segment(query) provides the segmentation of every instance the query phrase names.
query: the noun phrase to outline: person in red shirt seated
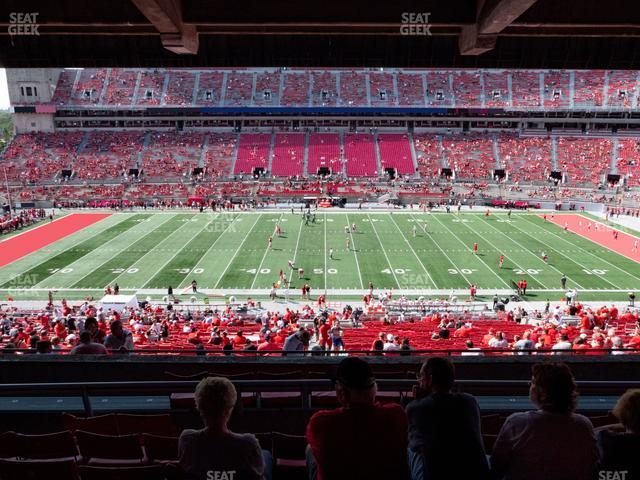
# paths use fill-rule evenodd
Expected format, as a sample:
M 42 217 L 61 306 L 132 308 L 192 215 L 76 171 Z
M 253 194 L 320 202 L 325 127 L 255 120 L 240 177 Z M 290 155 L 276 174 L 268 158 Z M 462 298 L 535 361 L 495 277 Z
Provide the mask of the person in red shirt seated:
M 407 449 L 407 421 L 405 413 L 401 406 L 396 404 L 379 405 L 376 401 L 377 386 L 370 365 L 362 359 L 355 357 L 346 357 L 338 366 L 336 382 L 336 395 L 341 407 L 334 410 L 319 411 L 312 416 L 307 427 L 307 463 L 310 479 L 315 478 L 319 480 L 352 479 L 383 480 L 396 479 L 400 480 L 408 478 Z
M 640 327 L 638 328 L 637 328 L 634 334 L 629 340 L 629 342 L 624 346 L 628 348 L 636 349 L 640 348 Z
M 285 333 L 281 330 L 277 330 L 276 334 L 273 338 L 274 343 L 281 346 L 283 344 L 286 337 Z
M 282 351 L 282 347 L 276 344 L 273 340 L 273 335 L 269 332 L 267 332 L 264 337 L 264 341 L 258 345 L 257 350 L 264 353 L 266 356 L 270 354 L 267 352 Z
M 454 335 L 453 336 L 457 338 L 468 338 L 473 330 L 473 326 L 469 323 L 465 323 L 464 325 L 454 331 Z
M 243 346 L 245 345 L 247 340 L 242 331 L 238 331 L 236 335 L 233 339 L 233 344 L 239 346 Z

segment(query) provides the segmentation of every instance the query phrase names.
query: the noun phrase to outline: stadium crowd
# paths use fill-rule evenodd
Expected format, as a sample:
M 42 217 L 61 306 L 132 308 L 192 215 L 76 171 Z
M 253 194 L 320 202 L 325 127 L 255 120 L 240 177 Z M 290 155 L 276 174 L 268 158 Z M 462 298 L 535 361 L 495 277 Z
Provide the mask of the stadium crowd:
M 395 403 L 378 403 L 376 379 L 369 364 L 361 358 L 347 357 L 340 362 L 335 375 L 335 394 L 340 407 L 316 412 L 309 420 L 306 431 L 306 463 L 309 479 L 396 479 L 431 480 L 458 478 L 528 480 L 600 479 L 608 472 L 625 471 L 631 479 L 640 474 L 637 449 L 640 438 L 640 390 L 629 390 L 620 397 L 613 411 L 619 423 L 594 428 L 589 418 L 576 413 L 578 394 L 577 386 L 570 368 L 564 363 L 549 361 L 532 366 L 529 396 L 535 410 L 510 414 L 489 445 L 483 431 L 480 407 L 473 396 L 455 391 L 455 370 L 450 358 L 433 357 L 422 363 L 411 400 L 405 408 Z M 273 459 L 271 452 L 263 450 L 255 435 L 232 433 L 228 426 L 238 394 L 229 379 L 209 377 L 199 383 L 195 392 L 195 403 L 205 425 L 203 430 L 184 430 L 179 441 L 179 466 L 194 478 L 205 478 L 206 471 L 235 470 L 244 479 L 272 479 Z
M 170 304 L 166 306 L 147 303 L 138 308 L 128 307 L 121 312 L 106 310 L 88 301 L 74 307 L 64 300 L 60 305 L 33 312 L 20 312 L 14 307 L 0 312 L 0 325 L 5 353 L 21 350 L 43 353 L 86 353 L 96 348 L 98 354 L 108 352 L 92 344 L 102 344 L 110 351 L 159 352 L 173 350 L 203 354 L 277 354 L 304 353 L 316 355 L 342 351 L 374 355 L 410 355 L 422 350 L 440 350 L 455 351 L 462 355 L 502 355 L 567 353 L 600 355 L 607 354 L 620 355 L 640 349 L 640 333 L 639 312 L 632 297 L 629 306 L 619 308 L 615 306 L 588 307 L 578 302 L 528 310 L 520 305 L 506 309 L 499 299 L 494 299 L 494 310 L 488 309 L 480 313 L 457 309 L 446 301 L 418 301 L 402 297 L 386 302 L 367 298 L 364 309 L 345 306 L 342 311 L 326 309 L 326 296 L 320 295 L 316 303 L 309 302 L 298 309 L 286 308 L 282 311 L 255 310 L 256 302 L 250 299 L 238 309 L 239 304 L 192 309 Z
M 17 215 L 12 215 L 9 213 L 0 216 L 0 235 L 15 231 L 38 222 L 47 217 L 45 209 L 29 209 L 27 210 L 21 210 Z

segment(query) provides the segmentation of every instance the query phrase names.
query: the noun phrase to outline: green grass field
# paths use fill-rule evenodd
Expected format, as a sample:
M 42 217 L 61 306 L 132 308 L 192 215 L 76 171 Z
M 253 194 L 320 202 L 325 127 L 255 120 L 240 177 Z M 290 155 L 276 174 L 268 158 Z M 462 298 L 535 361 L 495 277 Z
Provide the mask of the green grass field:
M 357 297 L 372 282 L 376 288 L 404 290 L 409 294 L 446 295 L 453 289 L 466 291 L 472 282 L 486 293 L 513 289 L 513 280 L 526 279 L 529 285 L 528 296 L 534 299 L 559 298 L 562 273 L 568 277 L 568 288 L 577 288 L 582 299 L 624 299 L 629 290 L 640 290 L 640 264 L 530 214 L 493 214 L 487 218 L 480 214 L 429 214 L 403 211 L 391 214 L 376 212 L 318 211 L 316 222 L 305 226 L 300 214 L 287 213 L 255 213 L 119 213 L 14 262 L 0 269 L 0 295 L 18 298 L 41 298 L 51 289 L 85 296 L 87 291 L 98 297 L 107 285 L 119 284 L 121 290 L 160 295 L 170 284 L 178 294 L 195 279 L 200 289 L 222 293 L 265 295 L 282 269 L 296 291 L 302 283 L 310 283 L 313 295 L 325 290 L 334 296 Z M 274 236 L 273 248 L 267 249 L 267 239 L 278 221 L 283 230 L 283 237 Z M 286 265 L 289 258 L 305 270 L 301 280 Z M 500 252 L 507 256 L 503 268 L 497 268 Z M 356 232 L 345 233 L 345 225 L 357 224 Z M 539 256 L 543 250 L 550 256 L 546 265 Z M 473 242 L 479 243 L 479 255 L 472 255 Z M 334 259 L 329 258 L 329 249 L 334 249 Z M 351 242 L 351 250 L 346 247 L 347 237 Z

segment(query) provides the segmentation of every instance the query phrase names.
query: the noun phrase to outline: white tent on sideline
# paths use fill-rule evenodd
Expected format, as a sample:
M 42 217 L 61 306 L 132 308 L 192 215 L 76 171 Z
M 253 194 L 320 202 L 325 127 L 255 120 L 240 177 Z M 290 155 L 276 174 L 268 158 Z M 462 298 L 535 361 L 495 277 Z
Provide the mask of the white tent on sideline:
M 100 302 L 102 306 L 105 311 L 111 309 L 115 311 L 120 312 L 126 307 L 138 308 L 138 303 L 136 295 L 105 295 Z

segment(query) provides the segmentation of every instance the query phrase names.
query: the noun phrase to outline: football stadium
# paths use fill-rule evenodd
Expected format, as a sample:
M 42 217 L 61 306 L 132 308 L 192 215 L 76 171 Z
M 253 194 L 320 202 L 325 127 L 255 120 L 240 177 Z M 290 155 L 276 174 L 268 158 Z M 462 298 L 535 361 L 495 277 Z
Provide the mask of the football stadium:
M 9 0 L 0 6 L 0 298 L 0 480 L 48 478 L 64 480 L 239 480 L 640 479 L 640 304 L 640 108 L 640 8 L 632 1 L 475 0 L 326 3 L 130 0 L 88 3 Z

